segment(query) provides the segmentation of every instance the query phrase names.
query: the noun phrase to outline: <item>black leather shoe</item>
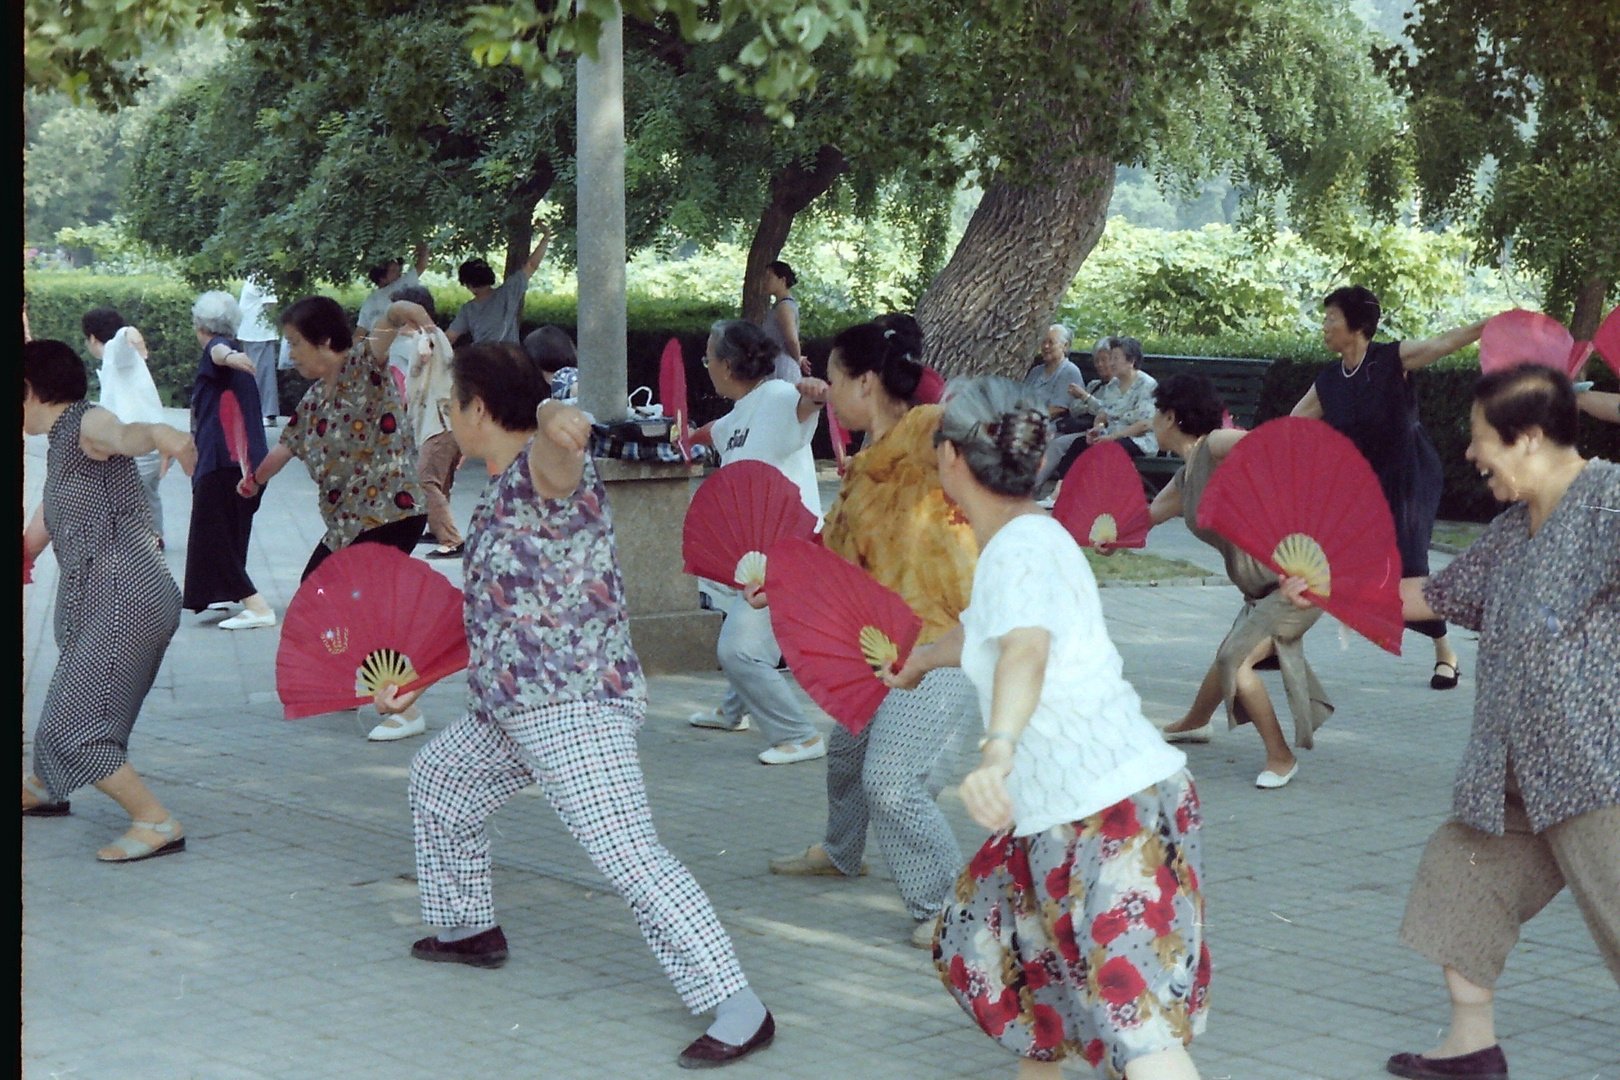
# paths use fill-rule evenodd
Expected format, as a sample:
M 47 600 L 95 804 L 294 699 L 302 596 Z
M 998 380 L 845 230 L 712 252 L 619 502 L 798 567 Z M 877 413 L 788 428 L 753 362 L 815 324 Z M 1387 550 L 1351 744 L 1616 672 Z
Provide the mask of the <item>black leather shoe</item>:
M 677 1059 L 677 1064 L 684 1069 L 703 1069 L 716 1068 L 731 1064 L 771 1044 L 775 1034 L 774 1019 L 768 1011 L 766 1017 L 757 1031 L 749 1040 L 740 1046 L 723 1043 L 705 1034 L 689 1045 Z
M 453 942 L 444 942 L 434 935 L 415 941 L 410 951 L 413 957 L 433 962 L 450 962 L 491 969 L 501 967 L 509 957 L 507 942 L 500 927 L 496 926 L 471 937 Z
M 45 817 L 59 817 L 71 814 L 70 802 L 66 800 L 54 802 L 42 802 L 21 810 L 22 816 Z
M 1442 661 L 1435 663 L 1430 683 L 1431 689 L 1438 690 L 1446 690 L 1455 688 L 1459 684 L 1460 668 L 1455 664 Z M 1449 670 L 1450 675 L 1442 674 L 1442 668 Z
M 1403 1053 L 1392 1056 L 1386 1064 L 1386 1070 L 1393 1075 L 1414 1080 L 1508 1080 L 1509 1076 L 1505 1056 L 1499 1045 L 1464 1055 L 1441 1058 L 1432 1058 L 1410 1053 Z

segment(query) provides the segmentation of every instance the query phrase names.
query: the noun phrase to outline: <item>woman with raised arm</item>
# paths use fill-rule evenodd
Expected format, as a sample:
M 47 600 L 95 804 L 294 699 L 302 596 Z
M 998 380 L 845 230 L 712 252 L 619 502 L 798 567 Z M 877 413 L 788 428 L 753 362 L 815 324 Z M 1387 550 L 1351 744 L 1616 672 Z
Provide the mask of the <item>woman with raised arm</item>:
M 1360 286 L 1344 286 L 1324 298 L 1323 341 L 1341 360 L 1323 369 L 1291 414 L 1323 420 L 1352 440 L 1377 474 L 1394 520 L 1404 579 L 1428 575 L 1428 552 L 1444 480 L 1440 460 L 1420 422 L 1412 373 L 1478 340 L 1485 322 L 1481 321 L 1422 341 L 1372 342 L 1381 318 L 1381 308 L 1375 294 Z M 1434 640 L 1435 662 L 1429 685 L 1437 691 L 1456 687 L 1460 671 L 1442 619 L 1409 622 L 1408 627 Z
M 1453 817 L 1432 836 L 1420 862 L 1400 933 L 1402 942 L 1442 967 L 1451 1002 L 1451 1024 L 1441 1045 L 1423 1054 L 1401 1053 L 1388 1060 L 1388 1072 L 1415 1080 L 1507 1080 L 1508 1067 L 1494 1030 L 1493 991 L 1524 925 L 1568 885 L 1607 967 L 1620 985 L 1620 636 L 1620 464 L 1582 458 L 1575 448 L 1577 409 L 1572 386 L 1562 373 L 1529 364 L 1483 376 L 1475 386 L 1468 456 L 1498 500 L 1511 504 L 1468 549 L 1434 577 L 1401 582 L 1407 619 L 1446 619 L 1479 634 L 1474 722 L 1455 784 Z M 1284 590 L 1301 599 L 1305 583 L 1289 578 Z
M 848 328 L 835 337 L 829 359 L 828 400 L 845 430 L 868 433 L 867 447 L 850 459 L 840 492 L 826 517 L 822 534 L 825 545 L 901 595 L 923 622 L 919 641 L 932 641 L 954 630 L 970 591 L 975 555 L 972 533 L 941 487 L 932 442 L 941 406 L 910 406 L 922 375 L 920 335 L 869 323 Z M 931 945 L 935 921 L 961 865 L 960 851 L 947 819 L 936 804 L 938 774 L 949 749 L 977 713 L 972 687 L 959 670 L 932 671 L 915 689 L 892 689 L 859 736 L 835 725 L 828 742 L 828 819 L 823 840 L 796 855 L 771 861 L 772 873 L 855 876 L 865 872 L 863 853 L 869 823 L 915 925 L 910 941 L 919 948 Z
M 1010 380 L 991 377 L 952 382 L 936 438 L 939 474 L 948 497 L 967 515 L 980 550 L 969 606 L 956 630 L 915 651 L 890 685 L 909 686 L 958 664 L 976 690 L 984 727 L 980 763 L 961 783 L 962 800 L 975 821 L 993 832 L 962 875 L 941 921 L 934 961 L 946 988 L 993 1039 L 1020 1058 L 1022 1080 L 1058 1080 L 1063 1059 L 1080 1057 L 1109 1077 L 1131 1080 L 1197 1080 L 1187 1045 L 1204 1027 L 1210 967 L 1202 932 L 1200 805 L 1183 753 L 1167 745 L 1144 716 L 1105 626 L 1097 585 L 1079 547 L 1032 498 L 1048 431 L 1043 404 Z
M 183 851 L 186 839 L 178 822 L 143 782 L 127 759 L 129 737 L 179 621 L 182 598 L 156 544 L 149 508 L 134 459 L 154 452 L 192 472 L 197 452 L 188 434 L 160 423 L 123 423 L 112 413 L 85 400 L 88 380 L 83 362 L 70 346 L 56 340 L 26 342 L 23 349 L 23 424 L 25 433 L 50 437 L 43 499 L 24 535 L 25 563 L 54 543 L 60 573 L 54 627 L 60 654 L 33 737 L 33 772 L 23 780 L 22 815 L 40 817 L 68 815 L 70 794 L 88 783 L 116 801 L 130 815 L 129 831 L 96 854 L 103 862 L 128 862 Z
M 771 1044 L 775 1022 L 752 991 L 708 898 L 687 869 L 659 843 L 648 804 L 636 738 L 646 711 L 646 682 L 632 643 L 605 489 L 586 450 L 591 424 L 584 412 L 551 400 L 539 367 L 516 345 L 493 343 L 465 347 L 455 353 L 450 425 L 462 450 L 487 463 L 494 477 L 470 523 L 464 559 L 465 620 L 470 654 L 468 711 L 418 753 L 412 763 L 410 789 L 423 920 L 442 930 L 413 944 L 413 957 L 493 968 L 507 959 L 507 940 L 494 918 L 486 819 L 516 792 L 537 783 L 558 815 L 633 910 L 641 932 L 686 1004 L 695 1013 L 716 1009 L 715 1022 L 677 1060 L 685 1068 L 727 1065 Z M 379 708 L 392 711 L 407 704 L 388 689 L 378 699 Z
M 1205 743 L 1211 740 L 1211 718 L 1217 705 L 1225 703 L 1230 727 L 1252 722 L 1266 749 L 1265 767 L 1254 782 L 1259 789 L 1275 789 L 1287 785 L 1297 774 L 1298 764 L 1283 733 L 1264 684 L 1253 666 L 1276 654 L 1294 724 L 1295 746 L 1311 748 L 1315 730 L 1327 721 L 1334 708 L 1305 657 L 1301 639 L 1320 616 L 1320 609 L 1300 610 L 1278 593 L 1279 576 L 1220 535 L 1198 525 L 1198 510 L 1203 493 L 1221 463 L 1246 434 L 1243 430 L 1221 428 L 1224 407 L 1208 378 L 1198 374 L 1182 374 L 1171 377 L 1155 391 L 1156 414 L 1152 425 L 1159 446 L 1180 456 L 1185 463 L 1155 499 L 1150 509 L 1154 526 L 1181 516 L 1191 532 L 1222 555 L 1228 577 L 1244 595 L 1244 606 L 1226 636 L 1185 717 L 1163 729 L 1164 738 L 1171 743 Z

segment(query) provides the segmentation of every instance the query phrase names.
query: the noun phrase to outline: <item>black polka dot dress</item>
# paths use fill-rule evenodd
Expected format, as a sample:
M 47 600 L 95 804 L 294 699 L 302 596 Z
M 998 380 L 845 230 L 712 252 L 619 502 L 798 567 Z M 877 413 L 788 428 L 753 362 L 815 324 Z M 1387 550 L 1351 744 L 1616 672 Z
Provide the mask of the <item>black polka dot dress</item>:
M 102 462 L 91 459 L 80 448 L 80 426 L 91 404 L 81 400 L 68 408 L 50 430 L 43 514 L 60 569 L 54 629 L 60 655 L 33 739 L 33 767 L 54 800 L 66 799 L 77 788 L 104 779 L 125 763 L 129 735 L 179 622 L 181 595 L 156 545 L 149 508 L 133 458 L 118 456 Z

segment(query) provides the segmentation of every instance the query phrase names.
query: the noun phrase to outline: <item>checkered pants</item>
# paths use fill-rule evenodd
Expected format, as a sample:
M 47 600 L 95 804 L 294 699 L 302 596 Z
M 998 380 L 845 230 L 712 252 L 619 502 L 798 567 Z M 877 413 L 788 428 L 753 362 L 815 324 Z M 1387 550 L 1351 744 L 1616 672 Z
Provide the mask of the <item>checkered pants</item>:
M 559 817 L 635 913 L 641 932 L 687 1007 L 695 1013 L 708 1010 L 748 983 L 709 899 L 687 869 L 659 843 L 652 820 L 636 743 L 640 709 L 576 701 L 538 709 L 495 722 L 464 715 L 414 756 L 409 777 L 422 920 L 437 926 L 473 926 L 494 924 L 487 817 L 518 791 L 537 782 Z
M 935 799 L 947 776 L 957 771 L 963 733 L 978 722 L 978 700 L 972 685 L 960 668 L 939 668 L 929 672 L 915 690 L 891 690 L 859 737 L 835 725 L 829 743 L 827 776 L 828 818 L 824 847 L 832 863 L 845 873 L 859 873 L 869 821 L 909 913 L 918 920 L 938 915 L 963 865 L 955 835 Z

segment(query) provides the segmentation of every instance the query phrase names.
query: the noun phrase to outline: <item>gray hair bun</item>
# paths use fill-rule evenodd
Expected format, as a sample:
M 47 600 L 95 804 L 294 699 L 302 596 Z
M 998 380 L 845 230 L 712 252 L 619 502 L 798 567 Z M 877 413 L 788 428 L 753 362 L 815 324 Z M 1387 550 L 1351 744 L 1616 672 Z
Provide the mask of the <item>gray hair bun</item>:
M 947 389 L 940 429 L 944 438 L 955 446 L 977 481 L 996 494 L 1025 498 L 1033 492 L 1049 436 L 1048 418 L 1036 403 L 1025 397 L 1021 384 L 996 375 L 952 380 Z

